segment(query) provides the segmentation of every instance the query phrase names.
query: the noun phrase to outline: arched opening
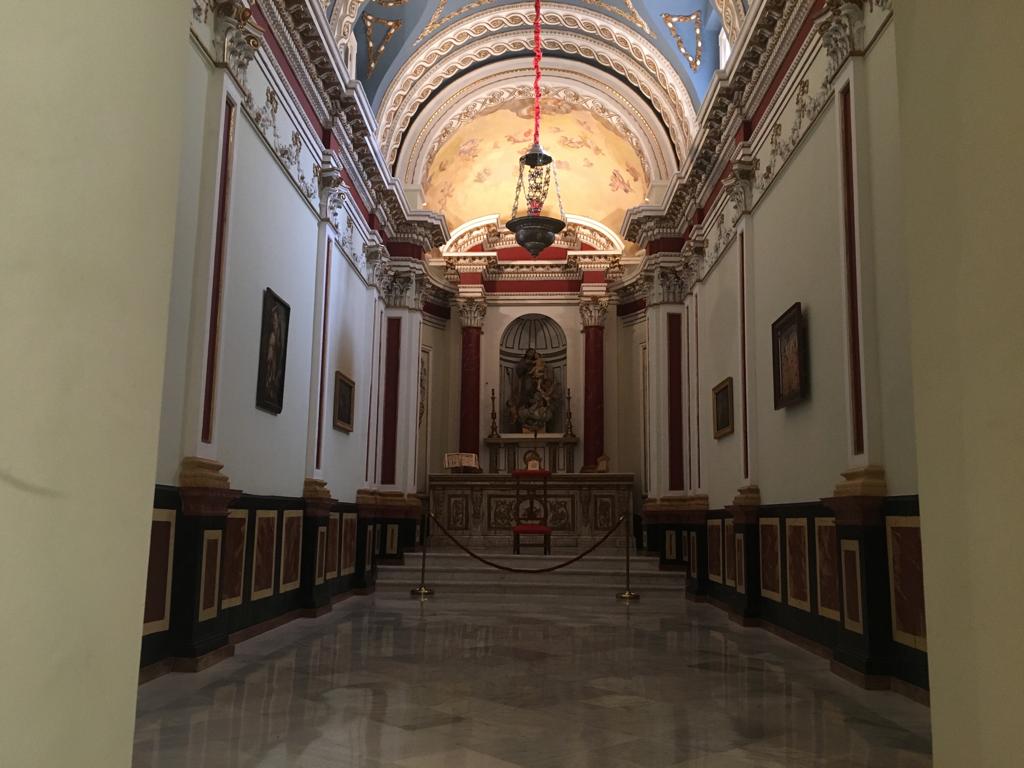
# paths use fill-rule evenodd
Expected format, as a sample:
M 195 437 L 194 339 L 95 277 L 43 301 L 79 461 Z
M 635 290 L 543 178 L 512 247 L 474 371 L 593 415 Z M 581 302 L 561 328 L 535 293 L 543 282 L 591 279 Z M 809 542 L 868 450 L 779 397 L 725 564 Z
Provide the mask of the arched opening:
M 564 397 L 567 367 L 567 343 L 565 333 L 558 323 L 546 315 L 528 313 L 511 322 L 502 335 L 499 348 L 500 430 L 504 433 L 560 433 L 564 431 L 565 415 Z

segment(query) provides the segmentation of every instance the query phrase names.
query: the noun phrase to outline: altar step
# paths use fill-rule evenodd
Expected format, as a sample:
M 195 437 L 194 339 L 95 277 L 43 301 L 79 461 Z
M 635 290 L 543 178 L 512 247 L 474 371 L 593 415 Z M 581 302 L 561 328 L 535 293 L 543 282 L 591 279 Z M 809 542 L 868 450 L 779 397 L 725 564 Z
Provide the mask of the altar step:
M 468 593 L 514 593 L 529 592 L 535 594 L 612 594 L 625 588 L 625 555 L 591 555 L 558 571 L 535 574 L 507 572 L 490 567 L 461 552 L 431 552 L 427 554 L 426 584 L 440 591 Z M 631 559 L 631 588 L 637 592 L 682 593 L 685 586 L 684 574 L 677 571 L 659 571 L 657 557 L 638 556 Z M 403 565 L 382 564 L 378 566 L 377 589 L 391 591 L 409 590 L 420 584 L 421 553 L 408 553 Z M 535 555 L 531 554 L 515 555 L 486 552 L 481 554 L 490 560 L 504 566 L 520 568 L 538 568 L 551 566 L 571 558 L 573 554 Z

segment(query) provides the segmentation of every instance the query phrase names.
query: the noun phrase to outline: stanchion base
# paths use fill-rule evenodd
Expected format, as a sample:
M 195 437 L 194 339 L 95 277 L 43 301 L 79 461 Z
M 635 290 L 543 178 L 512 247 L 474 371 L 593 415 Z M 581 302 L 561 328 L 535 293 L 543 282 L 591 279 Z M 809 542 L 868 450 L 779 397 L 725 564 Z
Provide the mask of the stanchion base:
M 429 596 L 434 594 L 434 590 L 431 589 L 425 586 L 421 585 L 420 587 L 414 588 L 409 591 L 412 596 L 422 597 Z
M 635 600 L 640 598 L 640 594 L 627 589 L 626 591 L 617 594 L 616 596 L 618 599 L 627 601 L 631 600 Z

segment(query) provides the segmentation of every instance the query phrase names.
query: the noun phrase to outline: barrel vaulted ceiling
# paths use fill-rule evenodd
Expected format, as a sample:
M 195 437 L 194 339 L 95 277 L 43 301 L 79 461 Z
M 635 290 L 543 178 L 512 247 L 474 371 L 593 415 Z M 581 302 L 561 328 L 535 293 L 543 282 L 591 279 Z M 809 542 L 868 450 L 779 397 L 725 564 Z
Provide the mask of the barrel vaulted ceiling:
M 379 147 L 394 173 L 423 207 L 442 210 L 453 227 L 472 217 L 505 211 L 489 209 L 506 196 L 502 179 L 494 144 L 512 141 L 504 135 L 485 141 L 508 108 L 516 115 L 530 95 L 534 0 L 320 0 L 335 39 L 377 113 Z M 582 188 L 604 189 L 617 198 L 598 210 L 594 217 L 617 229 L 625 207 L 656 194 L 684 161 L 696 129 L 696 114 L 719 66 L 719 32 L 735 41 L 745 16 L 746 0 L 543 0 L 545 110 L 570 115 L 581 124 L 589 113 L 592 140 L 603 142 L 588 159 L 587 135 L 567 135 L 568 123 L 551 136 L 542 127 L 542 142 L 557 158 L 562 148 L 568 185 L 567 208 L 591 203 L 591 197 L 577 191 Z M 483 179 L 473 192 L 450 195 L 453 161 L 460 162 L 456 175 L 466 182 Z M 512 174 L 520 142 L 512 142 L 508 166 Z M 523 132 L 517 123 L 507 137 Z M 487 149 L 470 158 L 473 148 Z

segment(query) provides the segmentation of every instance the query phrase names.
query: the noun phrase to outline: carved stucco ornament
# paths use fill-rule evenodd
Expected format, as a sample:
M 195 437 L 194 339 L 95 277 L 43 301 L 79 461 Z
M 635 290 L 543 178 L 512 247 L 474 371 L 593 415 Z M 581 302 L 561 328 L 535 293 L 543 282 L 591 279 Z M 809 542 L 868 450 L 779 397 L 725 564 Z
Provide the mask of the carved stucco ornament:
M 263 43 L 263 30 L 252 21 L 252 11 L 240 0 L 222 0 L 214 5 L 214 39 L 216 53 L 219 59 L 217 63 L 227 67 L 235 77 L 244 95 L 246 105 L 252 107 L 252 95 L 247 85 L 247 71 L 257 52 Z

